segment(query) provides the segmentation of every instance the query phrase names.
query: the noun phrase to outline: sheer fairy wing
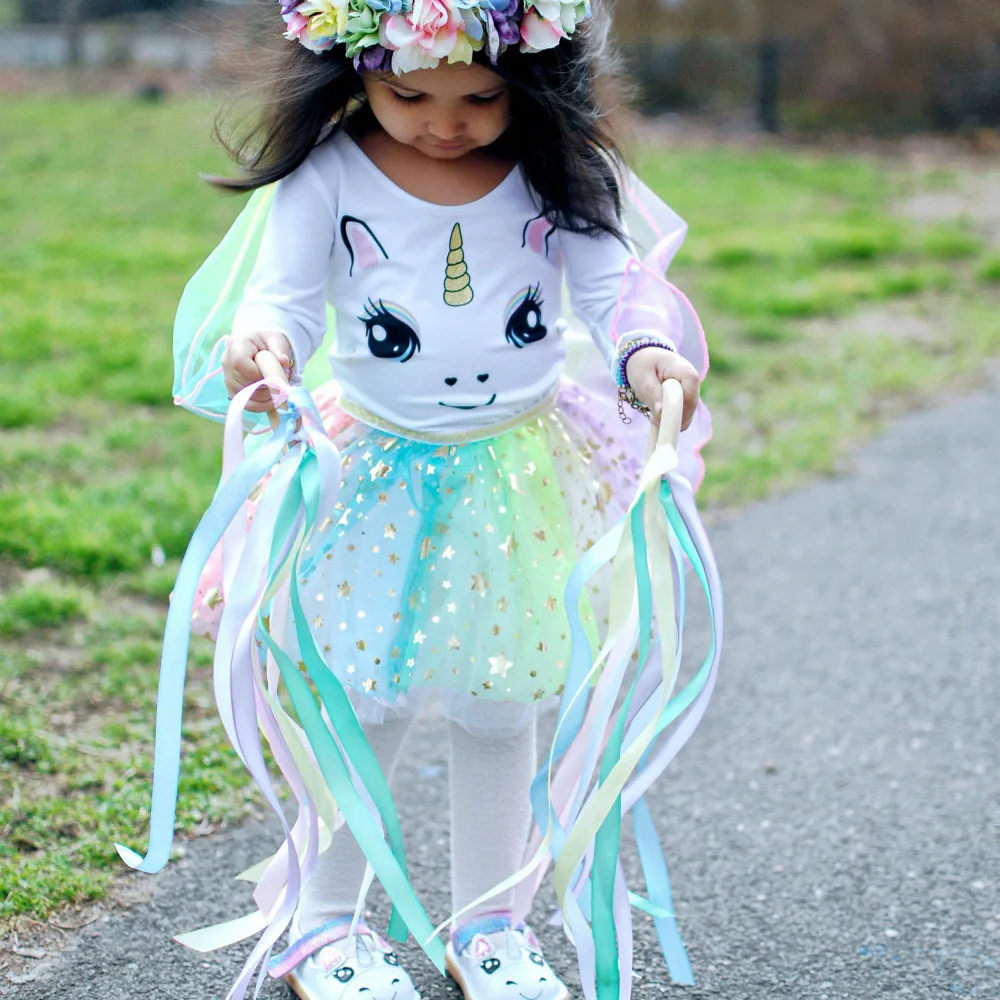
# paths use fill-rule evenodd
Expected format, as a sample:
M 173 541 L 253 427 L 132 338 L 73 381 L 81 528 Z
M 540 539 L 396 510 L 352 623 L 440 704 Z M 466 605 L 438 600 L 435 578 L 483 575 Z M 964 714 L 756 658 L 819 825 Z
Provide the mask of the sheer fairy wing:
M 175 318 L 173 347 L 175 370 L 173 393 L 175 403 L 195 413 L 220 422 L 225 421 L 229 400 L 222 376 L 221 362 L 236 311 L 243 298 L 245 288 L 255 266 L 274 195 L 274 184 L 254 192 L 222 241 L 188 283 L 182 295 Z M 303 374 L 305 384 L 313 388 L 330 377 L 324 351 L 319 351 L 311 360 Z M 260 432 L 270 428 L 266 415 L 247 413 L 244 418 L 245 430 Z M 327 311 L 327 344 L 332 340 L 334 327 L 332 310 Z
M 708 353 L 704 333 L 696 312 L 684 294 L 666 279 L 666 273 L 687 236 L 687 223 L 635 175 L 630 172 L 623 177 L 624 204 L 624 218 L 635 247 L 639 266 L 633 268 L 622 294 L 622 309 L 640 309 L 656 319 L 660 327 L 673 340 L 679 351 L 703 377 L 708 371 Z
M 636 250 L 624 278 L 611 332 L 612 341 L 617 339 L 619 329 L 647 329 L 667 335 L 703 378 L 709 367 L 708 350 L 702 326 L 695 310 L 686 296 L 667 279 L 666 273 L 686 237 L 688 224 L 632 173 L 628 172 L 622 179 L 624 222 Z M 617 392 L 608 375 L 604 359 L 569 308 L 568 297 L 564 294 L 563 318 L 567 324 L 567 375 L 593 392 L 603 394 Z M 700 452 L 711 436 L 711 415 L 705 404 L 700 403 L 692 423 L 681 435 L 679 447 L 679 472 L 697 489 L 704 476 L 704 464 Z M 637 455 L 645 445 L 645 432 L 633 435 Z
M 255 264 L 274 192 L 273 185 L 255 191 L 224 238 L 188 283 L 182 295 L 175 319 L 173 345 L 175 372 L 173 394 L 175 403 L 195 413 L 223 423 L 230 405 L 223 379 L 221 362 L 236 310 L 242 299 L 245 287 Z M 265 430 L 269 425 L 265 414 L 246 413 L 245 422 L 248 430 Z

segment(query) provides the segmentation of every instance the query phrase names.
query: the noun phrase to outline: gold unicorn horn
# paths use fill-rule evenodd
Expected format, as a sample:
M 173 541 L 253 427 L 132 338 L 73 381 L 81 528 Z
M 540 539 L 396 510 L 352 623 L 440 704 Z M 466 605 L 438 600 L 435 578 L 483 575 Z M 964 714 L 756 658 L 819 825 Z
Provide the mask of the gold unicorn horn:
M 473 299 L 474 295 L 468 270 L 465 260 L 460 224 L 456 223 L 451 232 L 444 287 L 444 301 L 450 306 L 458 307 L 469 304 Z

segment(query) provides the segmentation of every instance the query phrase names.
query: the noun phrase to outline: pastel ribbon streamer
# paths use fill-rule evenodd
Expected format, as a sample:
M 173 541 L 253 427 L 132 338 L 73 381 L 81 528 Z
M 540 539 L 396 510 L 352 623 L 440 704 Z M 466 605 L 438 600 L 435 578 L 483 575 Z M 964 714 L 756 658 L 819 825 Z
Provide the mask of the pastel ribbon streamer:
M 410 927 L 426 939 L 432 927 L 409 882 L 398 819 L 383 776 L 344 691 L 315 648 L 297 592 L 298 559 L 322 513 L 334 507 L 341 478 L 340 459 L 304 389 L 291 389 L 287 398 L 288 408 L 271 440 L 248 459 L 241 450 L 244 407 L 261 383 L 243 389 L 228 412 L 223 480 L 212 505 L 197 528 L 181 566 L 166 627 L 159 689 L 149 846 L 145 858 L 126 847 L 117 848 L 127 864 L 145 871 L 159 871 L 168 860 L 173 832 L 179 771 L 181 714 L 190 618 L 198 577 L 214 546 L 222 538 L 226 601 L 217 642 L 214 673 L 217 703 L 228 736 L 281 822 L 285 840 L 279 852 L 255 873 L 257 913 L 179 936 L 181 943 L 206 951 L 256 933 L 261 934 L 228 996 L 241 998 L 293 914 L 302 883 L 309 876 L 321 846 L 319 815 L 328 834 L 337 826 L 337 806 L 359 841 L 367 845 L 374 869 L 395 904 L 389 933 L 402 940 Z M 299 819 L 290 827 L 269 776 L 260 741 L 261 731 L 299 803 Z M 289 607 L 304 673 L 290 659 L 271 633 L 268 608 L 282 631 Z M 269 473 L 252 527 L 247 531 L 243 504 Z M 288 717 L 276 696 L 279 673 L 288 688 L 301 726 Z M 443 970 L 443 945 L 437 939 L 426 946 L 431 959 Z M 314 683 L 338 740 L 323 719 L 305 677 Z M 269 651 L 267 676 L 258 656 L 258 641 Z
M 631 996 L 630 959 L 631 937 L 630 904 L 652 914 L 672 980 L 679 983 L 693 983 L 692 970 L 677 929 L 666 863 L 642 795 L 684 744 L 703 715 L 715 683 L 722 638 L 722 599 L 717 570 L 695 507 L 690 484 L 672 470 L 677 460 L 671 449 L 659 448 L 651 456 L 625 523 L 616 526 L 580 560 L 565 590 L 574 646 L 553 747 L 531 790 L 538 831 L 556 864 L 556 888 L 565 928 L 577 947 L 583 988 L 588 1000 L 622 999 Z M 679 632 L 664 628 L 684 613 L 683 561 L 691 564 L 707 597 L 712 630 L 711 646 L 702 667 L 679 694 L 671 698 L 682 646 Z M 615 583 L 607 642 L 593 661 L 575 608 L 587 582 L 611 558 Z M 624 887 L 618 855 L 621 820 L 631 811 L 649 898 L 647 902 Z M 631 616 L 637 613 L 640 669 L 613 721 L 600 705 L 613 704 L 635 637 Z M 533 882 L 520 884 L 514 919 L 527 911 L 540 880 L 537 874 Z M 653 674 L 655 658 L 647 655 L 654 606 L 660 630 L 660 668 Z M 676 720 L 682 719 L 658 751 L 653 747 L 658 737 Z M 588 792 L 595 759 L 604 756 L 597 785 Z M 588 711 L 587 698 L 597 668 L 604 670 Z M 632 593 L 631 610 L 626 614 L 615 597 Z M 611 693 L 602 685 L 612 676 Z M 528 853 L 538 849 L 537 835 Z

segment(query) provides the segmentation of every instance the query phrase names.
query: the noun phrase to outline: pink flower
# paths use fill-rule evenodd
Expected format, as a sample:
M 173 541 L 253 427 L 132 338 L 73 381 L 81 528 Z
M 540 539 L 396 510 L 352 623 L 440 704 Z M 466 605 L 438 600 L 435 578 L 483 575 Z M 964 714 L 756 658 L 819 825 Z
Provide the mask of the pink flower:
M 567 37 L 559 21 L 548 20 L 539 15 L 535 9 L 529 9 L 525 14 L 520 29 L 522 43 L 521 50 L 525 52 L 539 52 L 557 46 L 562 38 Z
M 286 29 L 285 37 L 291 40 L 301 40 L 306 35 L 310 20 L 298 11 L 293 11 L 286 19 Z
M 398 50 L 393 55 L 393 71 L 399 73 L 421 68 L 432 68 L 455 48 L 459 31 L 465 26 L 460 9 L 451 7 L 447 0 L 414 0 L 413 8 L 408 14 L 394 15 L 384 21 L 384 34 L 388 49 Z

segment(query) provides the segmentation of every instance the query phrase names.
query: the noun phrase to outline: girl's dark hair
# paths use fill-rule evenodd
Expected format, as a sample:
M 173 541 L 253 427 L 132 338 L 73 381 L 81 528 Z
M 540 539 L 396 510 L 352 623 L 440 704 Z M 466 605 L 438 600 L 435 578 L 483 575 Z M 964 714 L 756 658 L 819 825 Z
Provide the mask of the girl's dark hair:
M 539 53 L 524 54 L 512 47 L 502 54 L 493 69 L 507 81 L 511 92 L 511 123 L 496 144 L 497 152 L 517 162 L 544 215 L 562 229 L 592 235 L 606 233 L 623 240 L 619 178 L 622 159 L 596 95 L 598 75 L 605 86 L 616 79 L 615 60 L 608 56 L 606 26 L 596 14 L 556 47 Z M 220 118 L 215 134 L 246 174 L 239 178 L 211 177 L 212 184 L 232 190 L 246 191 L 277 181 L 300 166 L 318 142 L 328 140 L 349 121 L 359 129 L 377 125 L 365 101 L 362 78 L 340 46 L 318 55 L 297 44 L 285 43 L 269 85 L 269 98 L 262 112 L 247 128 L 228 129 Z

